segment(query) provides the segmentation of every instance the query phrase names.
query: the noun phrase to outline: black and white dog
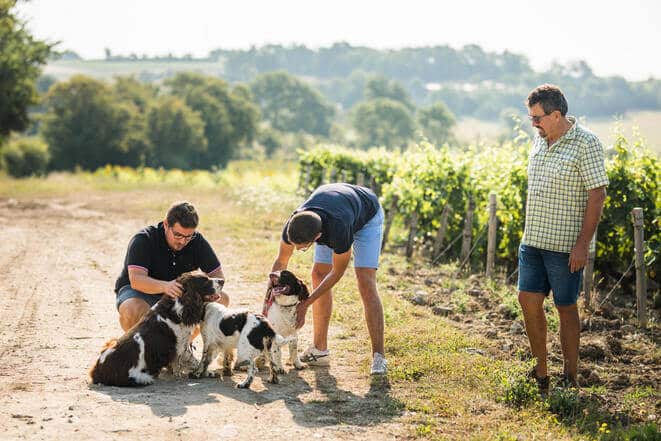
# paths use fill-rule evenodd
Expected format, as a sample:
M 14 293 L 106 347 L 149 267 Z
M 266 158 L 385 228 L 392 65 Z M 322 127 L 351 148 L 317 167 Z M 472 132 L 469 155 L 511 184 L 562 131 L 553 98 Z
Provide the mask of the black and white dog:
M 215 373 L 207 373 L 208 366 L 219 354 L 223 352 L 223 375 L 232 376 L 232 367 L 233 349 L 237 349 L 237 363 L 248 361 L 247 378 L 241 383 L 237 384 L 237 388 L 249 388 L 256 372 L 255 359 L 261 355 L 269 361 L 270 374 L 268 382 L 273 383 L 279 382 L 273 361 L 273 350 L 280 345 L 285 344 L 288 340 L 277 334 L 269 322 L 263 315 L 252 313 L 243 309 L 230 309 L 218 303 L 211 303 L 206 306 L 204 319 L 201 325 L 201 333 L 203 340 L 203 354 L 202 359 L 197 369 L 191 373 L 191 377 L 198 378 L 206 375 L 215 377 Z
M 207 302 L 214 302 L 218 299 L 224 283 L 224 279 L 213 279 L 200 272 L 192 272 L 181 275 L 177 280 L 182 286 L 183 291 L 180 297 L 175 300 L 164 295 L 136 325 L 120 338 L 108 341 L 90 372 L 90 382 L 116 386 L 141 386 L 151 384 L 164 367 L 168 367 L 176 374 L 186 369 L 189 362 L 195 360 L 190 350 L 190 340 L 194 327 L 201 322 L 204 312 L 204 307 Z
M 270 273 L 271 286 L 267 291 L 264 304 L 264 314 L 269 320 L 276 332 L 284 337 L 289 337 L 289 359 L 293 366 L 299 370 L 305 367 L 298 356 L 298 341 L 296 325 L 296 308 L 300 302 L 305 300 L 310 296 L 307 286 L 290 271 L 283 270 Z M 277 373 L 285 373 L 282 364 L 280 346 L 275 346 L 273 357 Z

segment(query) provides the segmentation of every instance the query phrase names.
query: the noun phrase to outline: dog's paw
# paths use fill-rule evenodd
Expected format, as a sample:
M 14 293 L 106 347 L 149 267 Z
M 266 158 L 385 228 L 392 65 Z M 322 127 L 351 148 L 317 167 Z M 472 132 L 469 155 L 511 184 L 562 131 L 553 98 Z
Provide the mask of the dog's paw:
M 280 374 L 285 374 L 285 369 L 282 367 L 274 367 L 273 369 L 275 373 Z
M 248 382 L 244 382 L 242 383 L 238 383 L 236 386 L 236 388 L 243 389 L 248 389 L 250 387 L 250 383 Z
M 274 384 L 278 384 L 279 382 L 279 377 L 278 379 L 277 375 L 272 375 L 268 380 L 269 383 Z
M 223 376 L 230 377 L 233 375 L 233 370 L 230 368 L 224 368 L 222 372 L 223 374 Z
M 219 378 L 221 376 L 219 372 L 217 371 L 208 371 L 207 373 L 207 377 L 210 378 Z
M 191 372 L 188 374 L 188 378 L 193 379 L 197 379 L 201 378 L 202 374 L 202 373 L 195 372 Z
M 294 368 L 299 371 L 307 368 L 309 366 L 299 361 L 294 363 Z

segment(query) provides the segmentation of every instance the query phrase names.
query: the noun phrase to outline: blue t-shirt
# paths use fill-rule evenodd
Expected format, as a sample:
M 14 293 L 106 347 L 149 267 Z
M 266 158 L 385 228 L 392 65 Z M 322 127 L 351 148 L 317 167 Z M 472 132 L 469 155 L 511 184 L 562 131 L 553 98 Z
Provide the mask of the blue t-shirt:
M 344 183 L 335 183 L 319 186 L 302 205 L 295 210 L 293 214 L 303 211 L 312 211 L 320 216 L 322 223 L 321 237 L 315 242 L 328 246 L 337 254 L 342 254 L 349 250 L 354 240 L 354 234 L 362 228 L 378 211 L 380 206 L 377 197 L 373 191 L 365 187 Z M 283 228 L 282 239 L 285 243 L 290 244 L 287 233 L 289 219 Z

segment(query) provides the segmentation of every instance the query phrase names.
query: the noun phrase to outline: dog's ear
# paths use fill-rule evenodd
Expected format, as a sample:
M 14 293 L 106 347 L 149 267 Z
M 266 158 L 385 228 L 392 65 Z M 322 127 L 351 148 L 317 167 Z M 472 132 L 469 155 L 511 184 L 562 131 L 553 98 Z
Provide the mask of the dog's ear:
M 308 289 L 306 285 L 301 279 L 297 279 L 299 286 L 300 287 L 298 297 L 300 302 L 301 301 L 306 300 L 308 299 L 310 295 Z
M 201 321 L 204 311 L 204 303 L 202 295 L 195 285 L 199 284 L 199 279 L 196 284 L 194 278 L 188 281 L 189 283 L 184 284 L 182 294 L 178 300 L 183 305 L 181 316 L 182 321 L 184 325 L 189 326 L 195 325 Z

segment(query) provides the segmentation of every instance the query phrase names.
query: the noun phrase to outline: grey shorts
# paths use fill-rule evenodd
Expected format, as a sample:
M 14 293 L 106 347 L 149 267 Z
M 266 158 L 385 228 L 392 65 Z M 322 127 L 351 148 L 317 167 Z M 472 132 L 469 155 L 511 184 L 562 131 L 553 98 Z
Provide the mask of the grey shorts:
M 152 295 L 141 292 L 134 289 L 129 285 L 126 285 L 120 288 L 116 296 L 116 308 L 118 309 L 121 304 L 128 299 L 133 298 L 138 298 L 144 301 L 151 307 L 157 303 L 162 296 L 162 294 L 156 295 Z

